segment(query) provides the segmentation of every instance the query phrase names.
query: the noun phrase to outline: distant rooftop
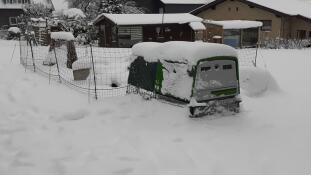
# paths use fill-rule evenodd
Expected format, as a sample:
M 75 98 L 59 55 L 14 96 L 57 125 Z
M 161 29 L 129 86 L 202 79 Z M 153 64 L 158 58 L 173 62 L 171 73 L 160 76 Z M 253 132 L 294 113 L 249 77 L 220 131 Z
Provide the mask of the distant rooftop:
M 165 4 L 203 4 L 201 5 L 209 3 L 215 0 L 161 0 L 161 2 L 163 2 Z

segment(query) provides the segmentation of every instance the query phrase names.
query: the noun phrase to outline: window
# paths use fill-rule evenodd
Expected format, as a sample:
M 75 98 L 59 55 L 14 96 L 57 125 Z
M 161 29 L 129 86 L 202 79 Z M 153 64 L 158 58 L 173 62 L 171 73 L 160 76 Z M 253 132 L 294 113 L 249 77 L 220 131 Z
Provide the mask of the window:
M 272 20 L 256 20 L 262 22 L 263 24 L 263 26 L 261 28 L 262 31 L 271 31 L 272 29 Z
M 311 38 L 311 31 L 309 31 L 309 38 Z
M 297 30 L 296 35 L 297 39 L 305 39 L 307 35 L 306 34 L 306 30 Z
M 202 72 L 210 71 L 211 69 L 211 67 L 202 67 L 201 69 L 201 73 Z
M 236 11 L 238 12 L 239 11 L 239 7 L 236 7 Z
M 10 25 L 17 25 L 17 18 L 15 17 L 10 17 L 9 20 Z
M 232 69 L 232 65 L 223 65 L 223 70 L 228 70 Z

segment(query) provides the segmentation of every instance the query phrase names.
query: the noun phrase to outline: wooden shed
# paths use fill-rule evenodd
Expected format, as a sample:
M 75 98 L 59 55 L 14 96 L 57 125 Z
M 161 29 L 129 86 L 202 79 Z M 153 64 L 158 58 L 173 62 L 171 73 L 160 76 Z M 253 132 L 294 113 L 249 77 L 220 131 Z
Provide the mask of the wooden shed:
M 178 41 L 194 41 L 201 38 L 198 37 L 200 32 L 201 31 L 205 30 L 205 26 L 202 23 L 203 19 L 192 15 L 187 13 L 183 13 L 181 14 L 103 14 L 99 16 L 95 19 L 94 25 L 98 27 L 98 32 L 99 46 L 104 47 L 131 47 L 135 44 L 141 42 L 155 42 Z

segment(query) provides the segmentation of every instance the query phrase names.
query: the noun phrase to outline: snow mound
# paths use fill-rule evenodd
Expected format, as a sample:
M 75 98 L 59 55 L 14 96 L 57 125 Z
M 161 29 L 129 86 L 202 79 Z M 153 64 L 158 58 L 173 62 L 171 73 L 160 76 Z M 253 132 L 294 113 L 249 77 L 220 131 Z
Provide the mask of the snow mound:
M 273 92 L 275 92 L 279 90 L 277 83 L 269 71 L 261 69 L 262 68 L 241 68 L 240 71 L 240 83 L 242 91 L 242 93 L 245 93 L 245 95 L 250 96 L 259 96 L 263 94 L 268 91 Z
M 18 27 L 10 27 L 8 30 L 8 32 L 15 33 L 13 34 L 17 34 L 21 33 L 21 31 Z
M 82 10 L 75 8 L 71 8 L 63 11 L 63 15 L 68 18 L 73 19 L 85 18 L 86 17 Z
M 57 40 L 61 40 L 70 41 L 75 40 L 75 38 L 71 32 L 52 32 L 51 35 L 51 39 Z

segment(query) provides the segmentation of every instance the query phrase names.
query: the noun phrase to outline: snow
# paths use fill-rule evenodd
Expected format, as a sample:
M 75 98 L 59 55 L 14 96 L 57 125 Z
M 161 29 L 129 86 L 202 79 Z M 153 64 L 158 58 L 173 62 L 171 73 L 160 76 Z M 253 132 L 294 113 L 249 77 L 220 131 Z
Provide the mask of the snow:
M 201 22 L 190 22 L 189 25 L 192 29 L 196 31 L 199 30 L 206 30 L 206 29 L 205 25 Z
M 175 41 L 170 41 L 172 42 L 161 43 L 147 42 L 143 43 L 139 43 L 133 46 L 132 50 L 134 56 L 143 56 L 146 61 L 151 62 L 156 62 L 159 60 L 168 60 L 180 62 L 187 63 L 191 65 L 196 65 L 199 60 L 206 58 L 214 57 L 219 56 L 228 56 L 237 57 L 237 53 L 235 49 L 231 47 L 226 45 L 213 43 L 193 42 Z
M 82 59 L 78 59 L 80 60 L 75 61 L 72 66 L 73 71 L 74 70 L 87 69 L 91 69 L 92 66 L 89 60 Z
M 71 32 L 52 32 L 51 35 L 51 39 L 57 40 L 61 40 L 70 41 L 75 40 L 75 38 Z
M 261 27 L 263 25 L 262 22 L 257 21 L 239 20 L 229 20 L 221 21 L 205 20 L 204 23 L 213 24 L 223 26 L 223 29 L 241 29 L 256 28 Z
M 275 92 L 269 89 L 257 96 L 248 96 L 242 88 L 242 96 L 243 101 L 241 113 L 234 116 L 228 115 L 221 115 L 196 119 L 188 119 L 186 109 L 162 103 L 157 100 L 146 101 L 136 95 L 130 95 L 123 97 L 108 98 L 101 101 L 94 101 L 88 102 L 87 97 L 57 82 L 49 83 L 46 78 L 23 68 L 19 63 L 18 47 L 15 52 L 12 63 L 10 60 L 14 47 L 18 42 L 10 41 L 0 41 L 0 97 L 0 175 L 81 175 L 90 174 L 94 175 L 111 174 L 117 175 L 136 174 L 148 174 L 155 175 L 170 174 L 187 175 L 191 174 L 244 175 L 256 174 L 265 175 L 277 175 L 310 174 L 311 151 L 310 112 L 311 96 L 310 92 L 311 84 L 307 75 L 311 75 L 310 64 L 311 50 L 259 50 L 260 69 L 270 73 L 278 83 L 280 90 Z
M 80 9 L 75 8 L 71 8 L 66 10 L 65 11 L 64 9 L 63 14 L 65 17 L 75 19 L 84 18 L 86 17 L 82 10 Z
M 187 13 L 171 14 L 104 14 L 106 13 L 99 15 L 94 21 L 95 24 L 101 20 L 101 19 L 106 18 L 110 20 L 114 23 L 118 25 L 136 25 L 157 24 L 182 24 L 194 22 L 201 22 L 204 20 L 201 18 Z
M 21 30 L 17 27 L 11 27 L 7 30 L 10 32 L 17 34 L 21 33 Z
M 167 4 L 197 4 L 201 5 L 199 4 L 204 4 L 212 2 L 214 0 L 161 0 L 162 3 Z

